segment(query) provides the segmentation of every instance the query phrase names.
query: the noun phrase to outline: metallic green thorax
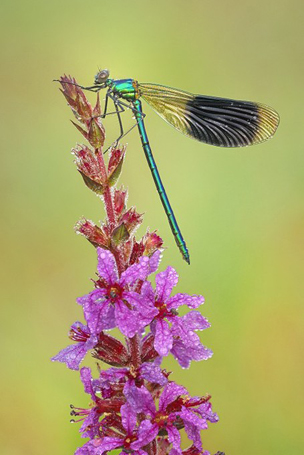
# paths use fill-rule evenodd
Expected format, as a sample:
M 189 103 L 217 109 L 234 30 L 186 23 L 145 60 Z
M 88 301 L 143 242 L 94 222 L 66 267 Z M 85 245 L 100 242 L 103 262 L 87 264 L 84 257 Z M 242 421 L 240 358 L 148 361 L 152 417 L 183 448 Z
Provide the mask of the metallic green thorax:
M 115 94 L 124 99 L 130 102 L 134 101 L 139 98 L 138 84 L 136 80 L 131 79 L 127 79 L 117 80 L 109 79 L 107 82 L 107 86 L 111 88 L 113 94 Z

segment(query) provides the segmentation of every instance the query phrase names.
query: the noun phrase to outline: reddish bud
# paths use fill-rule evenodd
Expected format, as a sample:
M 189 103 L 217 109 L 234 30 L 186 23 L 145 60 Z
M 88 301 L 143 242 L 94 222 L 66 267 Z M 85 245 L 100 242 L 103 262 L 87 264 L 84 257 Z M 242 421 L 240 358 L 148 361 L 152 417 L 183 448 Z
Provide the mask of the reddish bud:
M 75 227 L 75 231 L 79 234 L 84 236 L 96 247 L 100 247 L 108 249 L 110 243 L 108 238 L 103 230 L 92 222 L 91 220 L 82 219 L 78 221 Z
M 98 154 L 102 152 L 98 152 L 96 153 L 88 147 L 84 145 L 80 145 L 72 150 L 72 153 L 76 156 L 75 162 L 78 170 L 81 174 L 83 178 L 86 185 L 93 191 L 98 194 L 103 194 L 104 188 L 103 173 L 98 160 Z
M 77 84 L 76 80 L 74 78 L 68 77 L 66 75 L 60 78 L 60 82 L 62 87 L 61 91 L 65 97 L 74 114 L 78 121 L 85 123 L 92 117 L 93 111 L 91 105 L 86 98 L 82 90 Z
M 163 239 L 162 241 L 161 237 L 156 234 L 156 231 L 155 231 L 151 233 L 147 232 L 143 238 L 144 252 L 145 255 L 150 256 L 157 250 L 161 248 L 163 244 Z
M 123 191 L 123 189 L 118 189 L 120 190 L 115 190 L 114 195 L 114 207 L 115 211 L 118 216 L 124 211 L 126 205 L 127 199 L 128 196 L 127 191 Z
M 163 437 L 161 438 L 157 438 L 158 454 L 159 455 L 168 455 L 170 451 L 171 447 L 171 443 L 169 442 L 167 438 L 163 438 Z
M 120 250 L 123 256 L 125 263 L 131 265 L 130 262 L 131 253 L 133 248 L 134 238 L 135 237 L 132 237 L 128 239 L 130 240 L 125 241 Z
M 154 337 L 150 332 L 144 339 L 142 345 L 142 351 L 141 358 L 142 362 L 152 361 L 153 360 L 159 356 L 159 354 L 155 351 L 154 346 Z
M 142 240 L 139 243 L 135 241 L 133 245 L 132 252 L 130 256 L 130 265 L 134 264 L 134 263 L 138 262 L 139 258 L 144 255 L 144 246 Z
M 136 212 L 135 208 L 131 207 L 127 212 L 125 212 L 121 218 L 121 220 L 125 225 L 129 233 L 130 233 L 139 227 L 139 226 L 142 222 L 143 218 L 143 214 L 140 214 Z
M 127 350 L 123 344 L 118 340 L 102 332 L 99 337 L 99 341 L 92 356 L 108 364 L 116 367 L 120 367 L 127 366 L 129 362 L 130 358 L 129 354 Z
M 108 181 L 110 186 L 113 186 L 117 181 L 120 175 L 125 154 L 126 147 L 124 147 L 120 149 L 119 148 L 111 150 L 111 154 L 108 165 Z

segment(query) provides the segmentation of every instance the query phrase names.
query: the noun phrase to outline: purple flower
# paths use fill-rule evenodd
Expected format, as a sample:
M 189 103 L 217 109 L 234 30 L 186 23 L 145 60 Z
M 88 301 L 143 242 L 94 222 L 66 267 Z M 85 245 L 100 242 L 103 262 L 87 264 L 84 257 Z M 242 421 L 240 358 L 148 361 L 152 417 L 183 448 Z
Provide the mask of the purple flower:
M 99 379 L 95 380 L 95 384 L 101 386 L 103 396 L 106 396 L 108 390 L 110 390 L 113 384 L 120 384 L 124 386 L 127 384 L 131 385 L 132 384 L 136 385 L 136 387 L 140 387 L 144 382 L 146 380 L 152 383 L 157 384 L 164 386 L 168 381 L 167 376 L 165 375 L 160 367 L 161 358 L 157 358 L 154 362 L 146 362 L 142 364 L 136 369 L 134 367 L 128 368 L 110 368 L 106 370 L 101 371 Z
M 76 450 L 75 455 L 101 455 L 106 452 L 119 448 L 124 450 L 120 453 L 126 454 L 130 452 L 135 455 L 146 455 L 146 452 L 141 448 L 150 442 L 146 429 L 145 423 L 143 421 L 137 428 L 137 415 L 128 404 L 124 404 L 120 409 L 122 426 L 121 430 L 124 434 L 120 436 L 114 437 L 107 436 L 99 438 L 98 437 L 93 439 L 87 443 L 81 448 Z
M 165 271 L 156 275 L 156 288 L 155 292 L 149 282 L 144 282 L 141 291 L 141 296 L 150 303 L 149 310 L 152 306 L 158 311 L 151 324 L 151 329 L 155 337 L 154 343 L 154 347 L 160 356 L 166 356 L 171 352 L 178 360 L 183 367 L 188 367 L 192 359 L 199 360 L 209 358 L 213 352 L 201 345 L 199 338 L 195 331 L 205 329 L 211 326 L 209 323 L 198 311 L 193 311 L 182 317 L 178 317 L 177 308 L 182 305 L 186 305 L 190 308 L 195 308 L 204 303 L 204 297 L 200 295 L 191 295 L 180 293 L 170 297 L 171 292 L 178 282 L 178 276 L 175 270 L 169 266 Z
M 83 421 L 82 425 L 79 431 L 82 433 L 82 437 L 88 437 L 92 439 L 96 437 L 101 437 L 103 429 L 107 428 L 109 418 L 107 417 L 100 421 L 100 418 L 105 414 L 110 414 L 112 419 L 111 424 L 118 418 L 117 414 L 120 410 L 121 406 L 126 402 L 121 391 L 120 396 L 114 398 L 110 396 L 105 398 L 103 393 L 103 389 L 99 381 L 92 378 L 91 372 L 90 368 L 85 367 L 80 370 L 80 376 L 86 393 L 90 395 L 92 402 L 88 408 L 80 408 L 72 406 L 72 410 L 71 415 L 79 417 L 78 422 Z
M 67 347 L 62 350 L 55 356 L 50 360 L 66 363 L 67 367 L 73 370 L 78 370 L 81 362 L 85 356 L 87 352 L 95 347 L 97 343 L 98 339 L 97 335 L 90 332 L 90 328 L 86 326 L 80 322 L 75 322 L 71 327 L 69 334 L 70 339 L 78 343 L 75 345 L 71 345 Z
M 136 412 L 145 414 L 149 419 L 144 420 L 147 432 L 150 436 L 150 442 L 155 438 L 161 429 L 165 429 L 168 434 L 168 438 L 174 449 L 181 453 L 180 442 L 180 434 L 177 428 L 184 428 L 188 436 L 193 442 L 196 448 L 201 450 L 202 446 L 200 436 L 200 431 L 207 428 L 207 420 L 215 423 L 218 419 L 216 414 L 212 412 L 211 404 L 206 402 L 211 397 L 189 397 L 187 390 L 183 387 L 173 382 L 169 382 L 164 388 L 159 400 L 159 408 L 157 411 L 153 397 L 145 387 L 138 388 L 133 385 L 126 385 L 124 391 L 127 401 Z M 181 395 L 186 395 L 185 399 Z
M 212 351 L 201 344 L 199 336 L 194 332 L 197 330 L 203 330 L 211 326 L 209 323 L 198 311 L 192 311 L 181 317 L 175 317 L 171 329 L 173 337 L 173 341 L 171 350 L 171 354 L 175 357 L 183 368 L 189 368 L 191 360 L 199 361 L 208 359 L 213 355 Z
M 139 295 L 134 289 L 139 280 L 144 281 L 148 275 L 154 272 L 158 265 L 160 255 L 159 251 L 155 252 L 151 258 L 146 256 L 140 258 L 139 262 L 127 268 L 119 277 L 115 259 L 111 252 L 97 247 L 98 257 L 98 272 L 101 279 L 98 282 L 98 288 L 77 300 L 83 307 L 85 318 L 92 333 L 97 334 L 102 330 L 118 327 L 123 334 L 128 337 L 132 337 L 145 326 L 149 324 L 156 313 L 155 308 L 149 304 L 147 300 Z

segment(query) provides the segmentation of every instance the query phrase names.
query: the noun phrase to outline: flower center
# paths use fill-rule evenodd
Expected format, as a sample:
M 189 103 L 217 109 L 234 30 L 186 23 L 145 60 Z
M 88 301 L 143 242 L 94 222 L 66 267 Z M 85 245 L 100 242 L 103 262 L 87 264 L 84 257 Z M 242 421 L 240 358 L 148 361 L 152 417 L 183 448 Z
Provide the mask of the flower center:
M 75 328 L 72 328 L 69 332 L 69 338 L 74 341 L 79 342 L 86 342 L 87 340 L 90 336 L 86 333 L 79 327 Z
M 124 448 L 129 448 L 132 442 L 133 442 L 137 439 L 135 435 L 131 436 L 133 435 L 127 435 L 124 441 L 124 445 L 123 443 Z
M 171 316 L 175 313 L 171 312 L 173 311 L 168 309 L 166 304 L 163 302 L 156 301 L 155 303 L 155 307 L 157 308 L 159 312 L 157 316 L 157 317 L 162 319 L 166 317 Z
M 122 297 L 123 289 L 117 284 L 116 284 L 108 287 L 107 292 L 107 298 L 113 303 L 115 303 L 116 300 L 121 298 Z
M 159 412 L 155 417 L 153 420 L 160 428 L 166 427 L 168 422 L 168 415 L 161 412 Z

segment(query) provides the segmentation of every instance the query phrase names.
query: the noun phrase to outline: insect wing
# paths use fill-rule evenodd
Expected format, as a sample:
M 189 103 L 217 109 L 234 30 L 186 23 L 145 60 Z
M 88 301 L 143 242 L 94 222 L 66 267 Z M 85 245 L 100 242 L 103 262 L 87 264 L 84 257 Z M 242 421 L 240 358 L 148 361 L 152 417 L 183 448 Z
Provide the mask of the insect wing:
M 263 142 L 273 136 L 279 124 L 279 115 L 271 107 L 258 103 L 190 94 L 186 92 L 156 84 L 144 83 L 139 85 L 139 92 L 143 99 L 165 120 L 175 128 L 184 134 L 197 140 L 212 145 L 226 147 L 237 147 L 246 146 Z

